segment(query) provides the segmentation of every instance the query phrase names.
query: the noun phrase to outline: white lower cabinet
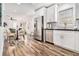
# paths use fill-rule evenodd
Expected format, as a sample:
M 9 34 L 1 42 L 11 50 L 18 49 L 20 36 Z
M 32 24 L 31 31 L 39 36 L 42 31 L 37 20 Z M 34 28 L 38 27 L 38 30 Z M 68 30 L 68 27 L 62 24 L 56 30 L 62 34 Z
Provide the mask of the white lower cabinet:
M 74 32 L 72 31 L 73 32 L 69 31 L 63 31 L 59 34 L 63 33 L 63 39 L 61 39 L 62 41 L 62 46 L 68 49 L 70 49 L 74 50 L 75 48 L 74 36 Z
M 61 46 L 62 46 L 62 41 L 60 35 L 60 31 L 53 31 L 53 40 L 54 44 Z
M 79 31 L 68 31 L 62 30 L 64 31 L 60 30 L 56 30 L 50 31 L 52 30 L 48 30 L 44 33 L 46 33 L 45 37 L 45 41 L 47 41 L 53 43 L 54 43 L 54 44 L 67 49 L 74 51 L 78 51 L 79 53 Z
M 79 32 L 77 31 L 75 35 L 75 50 L 78 51 L 79 51 Z
M 64 48 L 69 49 L 73 51 L 79 51 L 79 32 L 77 31 L 63 31 L 59 30 L 61 31 L 57 30 L 54 30 L 53 33 L 53 40 L 54 44 L 58 45 Z

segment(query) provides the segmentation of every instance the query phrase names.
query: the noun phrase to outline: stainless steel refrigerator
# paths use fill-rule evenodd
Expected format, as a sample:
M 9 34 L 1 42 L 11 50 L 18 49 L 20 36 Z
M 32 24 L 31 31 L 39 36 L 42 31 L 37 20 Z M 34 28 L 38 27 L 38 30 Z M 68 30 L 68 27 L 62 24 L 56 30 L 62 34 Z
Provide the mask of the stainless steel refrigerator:
M 44 33 L 43 35 L 44 31 L 43 33 L 44 25 L 44 16 L 38 16 L 40 17 L 35 18 L 34 31 L 34 39 L 41 41 L 44 41 L 43 37 Z

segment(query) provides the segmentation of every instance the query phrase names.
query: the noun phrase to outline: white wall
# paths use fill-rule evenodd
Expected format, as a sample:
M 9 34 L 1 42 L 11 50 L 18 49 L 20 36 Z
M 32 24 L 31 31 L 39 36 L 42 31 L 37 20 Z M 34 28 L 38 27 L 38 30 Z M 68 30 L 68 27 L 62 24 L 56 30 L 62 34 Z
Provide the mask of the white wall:
M 33 32 L 34 24 L 33 18 L 34 14 L 34 8 L 33 7 L 35 6 L 33 6 L 29 3 L 19 5 L 15 3 L 8 3 L 4 4 L 4 21 L 8 23 L 8 27 L 12 28 L 13 27 L 13 23 L 10 19 L 10 17 L 13 17 L 13 20 L 14 18 L 17 24 L 17 25 L 21 25 L 19 24 L 24 22 L 25 24 L 26 22 L 26 27 L 25 27 L 27 32 L 29 33 Z
M 2 56 L 3 53 L 3 46 L 4 46 L 4 34 L 3 33 L 4 32 L 3 21 L 4 21 L 4 17 L 2 16 L 2 26 L 0 26 L 0 56 Z M 2 11 L 2 15 L 5 15 L 3 14 L 4 12 Z M 3 5 L 2 5 L 2 8 L 3 8 Z M 3 10 L 3 9 L 2 10 Z
M 4 42 L 3 31 L 4 31 L 3 27 L 0 27 L 0 57 L 2 55 L 3 51 Z

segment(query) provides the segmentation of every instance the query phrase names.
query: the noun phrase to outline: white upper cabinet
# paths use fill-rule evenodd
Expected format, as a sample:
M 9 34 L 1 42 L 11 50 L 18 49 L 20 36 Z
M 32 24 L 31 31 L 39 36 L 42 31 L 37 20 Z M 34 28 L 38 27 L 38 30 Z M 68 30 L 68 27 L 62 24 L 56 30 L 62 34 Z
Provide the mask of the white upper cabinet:
M 47 8 L 47 22 L 56 22 L 57 20 L 57 5 L 55 4 L 56 5 L 52 5 L 48 7 Z
M 46 8 L 44 7 L 42 7 L 36 10 L 35 11 L 35 17 L 44 16 L 45 16 L 46 12 Z
M 79 3 L 76 3 L 76 18 L 79 19 Z
M 46 28 L 46 7 L 42 7 L 40 8 L 36 10 L 35 9 L 35 14 L 34 18 L 38 18 L 39 17 L 44 16 L 44 28 Z M 39 20 L 38 19 L 38 21 L 39 21 Z

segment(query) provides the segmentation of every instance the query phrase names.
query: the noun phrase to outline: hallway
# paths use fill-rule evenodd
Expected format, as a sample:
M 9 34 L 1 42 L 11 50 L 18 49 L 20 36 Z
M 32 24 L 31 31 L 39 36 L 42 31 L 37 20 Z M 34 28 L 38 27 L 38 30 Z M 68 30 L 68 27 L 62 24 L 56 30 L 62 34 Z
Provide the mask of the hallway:
M 59 47 L 51 44 L 42 42 L 32 39 L 29 40 L 28 39 L 26 45 L 22 43 L 19 43 L 16 47 L 14 53 L 15 56 L 78 56 L 79 54 L 73 52 Z M 4 49 L 3 56 L 11 56 L 11 53 L 7 52 L 10 51 L 11 46 L 8 51 L 9 43 L 8 45 L 6 41 L 5 40 L 5 45 Z

